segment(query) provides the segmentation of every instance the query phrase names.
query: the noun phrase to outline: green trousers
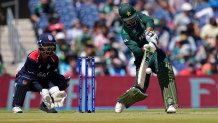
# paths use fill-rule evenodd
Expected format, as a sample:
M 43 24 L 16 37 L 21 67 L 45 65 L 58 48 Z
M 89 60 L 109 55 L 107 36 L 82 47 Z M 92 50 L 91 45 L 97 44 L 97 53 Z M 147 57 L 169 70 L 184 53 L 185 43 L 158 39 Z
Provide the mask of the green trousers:
M 167 58 L 166 59 L 166 54 L 161 49 L 157 49 L 157 51 L 153 54 L 150 57 L 149 63 L 148 65 L 152 70 L 152 72 L 157 74 L 158 79 L 160 87 L 162 94 L 163 100 L 165 105 L 165 109 L 167 109 L 169 105 L 173 105 L 177 107 L 178 106 L 177 91 L 176 85 L 175 78 L 172 67 Z M 144 84 L 144 88 L 142 90 L 138 85 L 138 68 L 141 66 L 136 65 L 137 70 L 136 71 L 136 78 L 135 87 L 140 89 L 143 93 L 145 93 L 149 85 L 150 80 L 150 76 L 149 74 L 147 75 L 146 76 Z

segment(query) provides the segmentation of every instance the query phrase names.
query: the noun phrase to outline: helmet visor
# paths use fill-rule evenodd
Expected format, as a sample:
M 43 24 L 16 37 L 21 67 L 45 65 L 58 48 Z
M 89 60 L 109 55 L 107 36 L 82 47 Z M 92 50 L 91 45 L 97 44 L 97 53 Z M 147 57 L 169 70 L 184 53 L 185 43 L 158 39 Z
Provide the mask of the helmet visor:
M 43 44 L 39 45 L 39 49 L 41 53 L 48 55 L 50 55 L 54 53 L 56 49 L 56 44 L 54 43 L 45 43 L 47 44 Z
M 132 18 L 124 19 L 123 20 L 124 24 L 127 28 L 128 27 L 132 28 L 137 26 L 139 22 L 139 21 L 138 17 L 130 17 Z

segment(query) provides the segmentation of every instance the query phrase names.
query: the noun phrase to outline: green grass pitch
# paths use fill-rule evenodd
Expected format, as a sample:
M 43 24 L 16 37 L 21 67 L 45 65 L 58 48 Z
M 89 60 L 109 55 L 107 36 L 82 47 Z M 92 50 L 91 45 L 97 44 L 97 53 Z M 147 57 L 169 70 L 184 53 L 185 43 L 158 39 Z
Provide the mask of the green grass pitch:
M 218 123 L 218 109 L 216 108 L 211 108 L 207 109 L 178 109 L 176 114 L 166 114 L 163 109 L 159 109 L 137 110 L 126 110 L 122 113 L 118 114 L 113 112 L 113 110 L 97 110 L 96 113 L 79 113 L 76 111 L 61 111 L 60 110 L 58 114 L 48 114 L 41 111 L 37 109 L 26 111 L 25 110 L 23 114 L 16 114 L 12 113 L 8 110 L 0 109 L 0 123 L 96 123 L 94 122 L 101 123 Z

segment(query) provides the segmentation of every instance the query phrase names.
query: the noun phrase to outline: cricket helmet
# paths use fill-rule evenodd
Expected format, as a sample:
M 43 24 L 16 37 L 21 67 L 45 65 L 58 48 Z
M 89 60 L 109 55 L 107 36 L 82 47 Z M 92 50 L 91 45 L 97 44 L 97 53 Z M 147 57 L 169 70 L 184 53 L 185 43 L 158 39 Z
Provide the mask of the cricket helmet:
M 136 10 L 133 8 L 133 6 L 127 3 L 123 3 L 119 5 L 119 14 L 121 18 L 121 20 L 125 23 L 123 24 L 127 27 L 133 28 L 136 27 L 139 22 L 139 18 L 138 18 Z
M 45 54 L 50 55 L 54 53 L 56 49 L 56 41 L 54 37 L 51 33 L 43 33 L 43 34 L 39 36 L 39 40 L 37 42 L 40 53 L 41 53 Z

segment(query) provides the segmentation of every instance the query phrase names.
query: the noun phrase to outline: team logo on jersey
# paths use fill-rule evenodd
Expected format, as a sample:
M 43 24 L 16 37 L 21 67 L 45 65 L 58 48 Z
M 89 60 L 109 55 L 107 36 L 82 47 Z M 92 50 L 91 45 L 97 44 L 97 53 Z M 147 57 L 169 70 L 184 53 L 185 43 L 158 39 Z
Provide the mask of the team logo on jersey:
M 48 35 L 48 38 L 50 41 L 54 39 L 53 38 L 51 35 Z
M 58 72 L 58 69 L 55 69 L 54 72 Z
M 50 68 L 50 64 L 48 64 L 47 67 L 48 70 Z
M 127 42 L 128 40 L 129 39 L 124 39 L 124 42 Z
M 37 74 L 37 77 L 46 77 L 46 73 L 40 72 Z
M 131 16 L 131 12 L 127 11 L 126 15 L 129 16 Z

